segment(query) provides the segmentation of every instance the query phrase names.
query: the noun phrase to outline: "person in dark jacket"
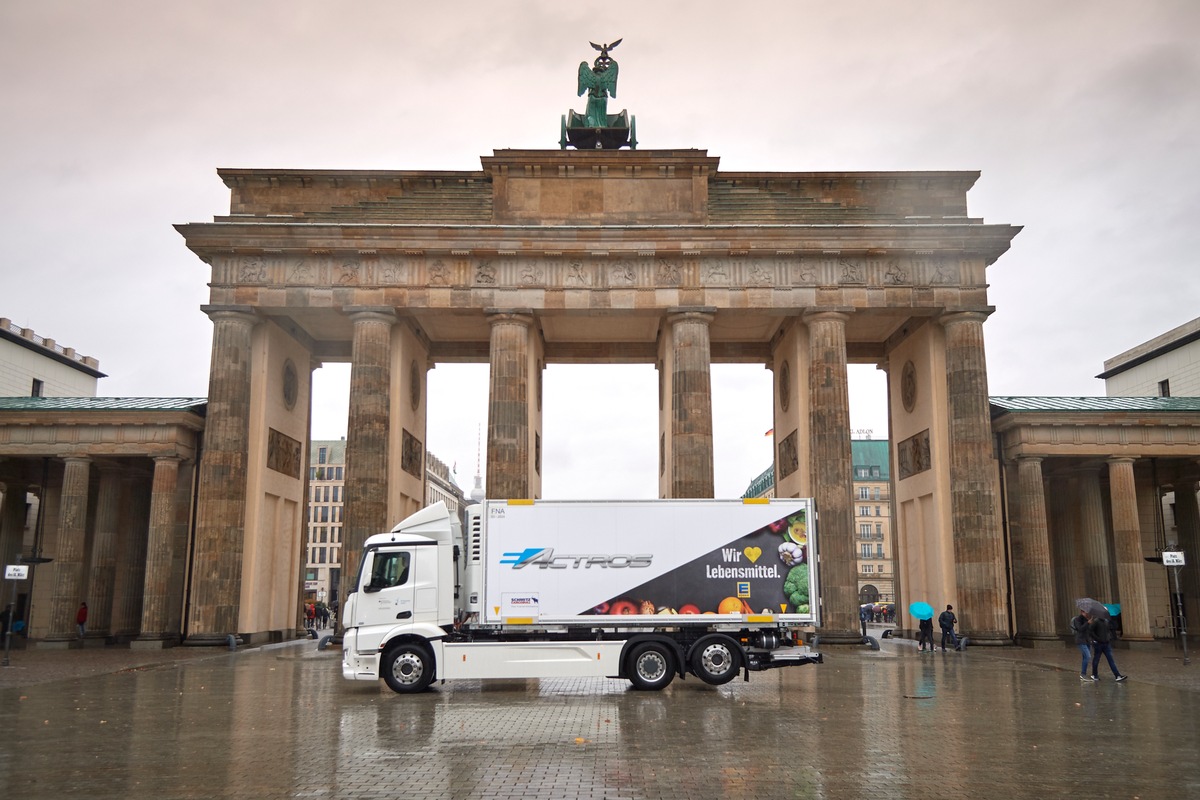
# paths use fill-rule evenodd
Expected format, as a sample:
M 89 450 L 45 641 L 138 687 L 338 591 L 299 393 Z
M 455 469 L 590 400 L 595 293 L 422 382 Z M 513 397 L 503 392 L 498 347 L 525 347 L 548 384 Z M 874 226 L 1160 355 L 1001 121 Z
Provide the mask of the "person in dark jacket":
M 941 629 L 941 648 L 943 652 L 946 650 L 946 643 L 948 637 L 954 648 L 958 650 L 958 639 L 954 630 L 954 625 L 958 622 L 954 614 L 952 605 L 947 605 L 946 610 L 941 613 L 938 618 L 939 625 Z
M 1098 615 L 1087 615 L 1089 620 L 1089 631 L 1092 641 L 1091 680 L 1098 681 L 1097 672 L 1100 656 L 1104 654 L 1117 682 L 1121 682 L 1127 679 L 1125 675 L 1119 672 L 1114 660 L 1111 645 L 1112 635 L 1107 616 L 1096 614 Z
M 924 651 L 927 643 L 929 652 L 933 652 L 935 648 L 933 636 L 933 621 L 931 617 L 919 621 L 919 633 L 918 642 L 920 651 Z
M 1072 619 L 1070 624 L 1074 635 L 1074 640 L 1082 655 L 1080 679 L 1089 683 L 1093 681 L 1088 674 L 1088 668 L 1092 653 L 1092 643 L 1088 619 L 1082 611 Z

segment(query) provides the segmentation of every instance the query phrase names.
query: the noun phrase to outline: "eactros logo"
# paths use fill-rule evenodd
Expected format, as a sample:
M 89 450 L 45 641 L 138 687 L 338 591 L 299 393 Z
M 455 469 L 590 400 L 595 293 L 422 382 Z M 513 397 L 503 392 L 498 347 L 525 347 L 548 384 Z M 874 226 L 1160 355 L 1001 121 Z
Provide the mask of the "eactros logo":
M 500 561 L 500 565 L 510 565 L 515 569 L 521 569 L 534 564 L 542 569 L 590 568 L 594 566 L 604 568 L 638 568 L 651 566 L 653 554 L 630 555 L 626 554 L 613 554 L 555 555 L 554 548 L 528 548 L 519 552 L 506 552 Z

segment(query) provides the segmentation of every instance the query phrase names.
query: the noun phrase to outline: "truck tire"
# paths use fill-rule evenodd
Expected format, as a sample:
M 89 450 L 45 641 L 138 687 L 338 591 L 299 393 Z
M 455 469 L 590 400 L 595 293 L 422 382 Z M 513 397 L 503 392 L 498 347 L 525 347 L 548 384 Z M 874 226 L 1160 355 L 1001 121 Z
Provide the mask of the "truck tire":
M 416 643 L 402 643 L 385 652 L 381 661 L 381 672 L 385 682 L 396 693 L 420 693 L 428 687 L 434 678 L 434 667 L 432 654 L 423 645 Z
M 627 663 L 628 678 L 636 690 L 662 690 L 673 680 L 675 670 L 673 657 L 670 650 L 664 643 L 650 641 L 636 645 L 631 649 Z
M 722 685 L 732 680 L 738 673 L 741 667 L 741 652 L 737 644 L 730 637 L 718 634 L 702 638 L 693 646 L 689 658 L 691 671 L 703 681 L 711 685 Z

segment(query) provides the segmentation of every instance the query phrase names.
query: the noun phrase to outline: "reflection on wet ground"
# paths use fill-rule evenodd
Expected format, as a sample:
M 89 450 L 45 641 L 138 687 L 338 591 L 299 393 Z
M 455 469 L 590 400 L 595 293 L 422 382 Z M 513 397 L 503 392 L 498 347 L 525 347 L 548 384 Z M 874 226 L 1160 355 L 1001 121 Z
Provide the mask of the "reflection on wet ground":
M 338 653 L 299 645 L 0 691 L 0 796 L 8 798 L 106 797 L 123 798 L 643 798 L 910 798 L 941 797 L 1045 798 L 1067 795 L 1167 798 L 1200 796 L 1197 724 L 1199 693 L 1140 682 L 1081 684 L 1074 672 L 969 653 L 920 655 L 900 647 L 875 653 L 826 651 L 826 664 L 767 672 L 714 689 L 695 680 L 677 681 L 663 693 L 641 693 L 616 680 L 458 682 L 418 696 L 398 696 L 380 685 L 342 681 Z

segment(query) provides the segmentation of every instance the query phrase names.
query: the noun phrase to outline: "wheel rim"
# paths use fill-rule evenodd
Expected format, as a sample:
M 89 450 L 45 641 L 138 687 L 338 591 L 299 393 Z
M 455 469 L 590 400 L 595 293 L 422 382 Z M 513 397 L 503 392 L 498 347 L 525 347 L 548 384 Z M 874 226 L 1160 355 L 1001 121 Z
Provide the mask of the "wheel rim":
M 728 671 L 732 663 L 732 654 L 727 646 L 717 643 L 713 643 L 704 648 L 701 654 L 701 664 L 704 671 L 711 675 L 720 675 Z
M 406 652 L 399 655 L 394 661 L 392 667 L 392 676 L 400 683 L 406 685 L 416 684 L 421 680 L 424 669 L 424 662 L 416 653 Z
M 636 669 L 639 677 L 646 681 L 653 683 L 662 679 L 667 670 L 666 660 L 662 654 L 654 651 L 650 651 L 640 656 L 637 660 Z

